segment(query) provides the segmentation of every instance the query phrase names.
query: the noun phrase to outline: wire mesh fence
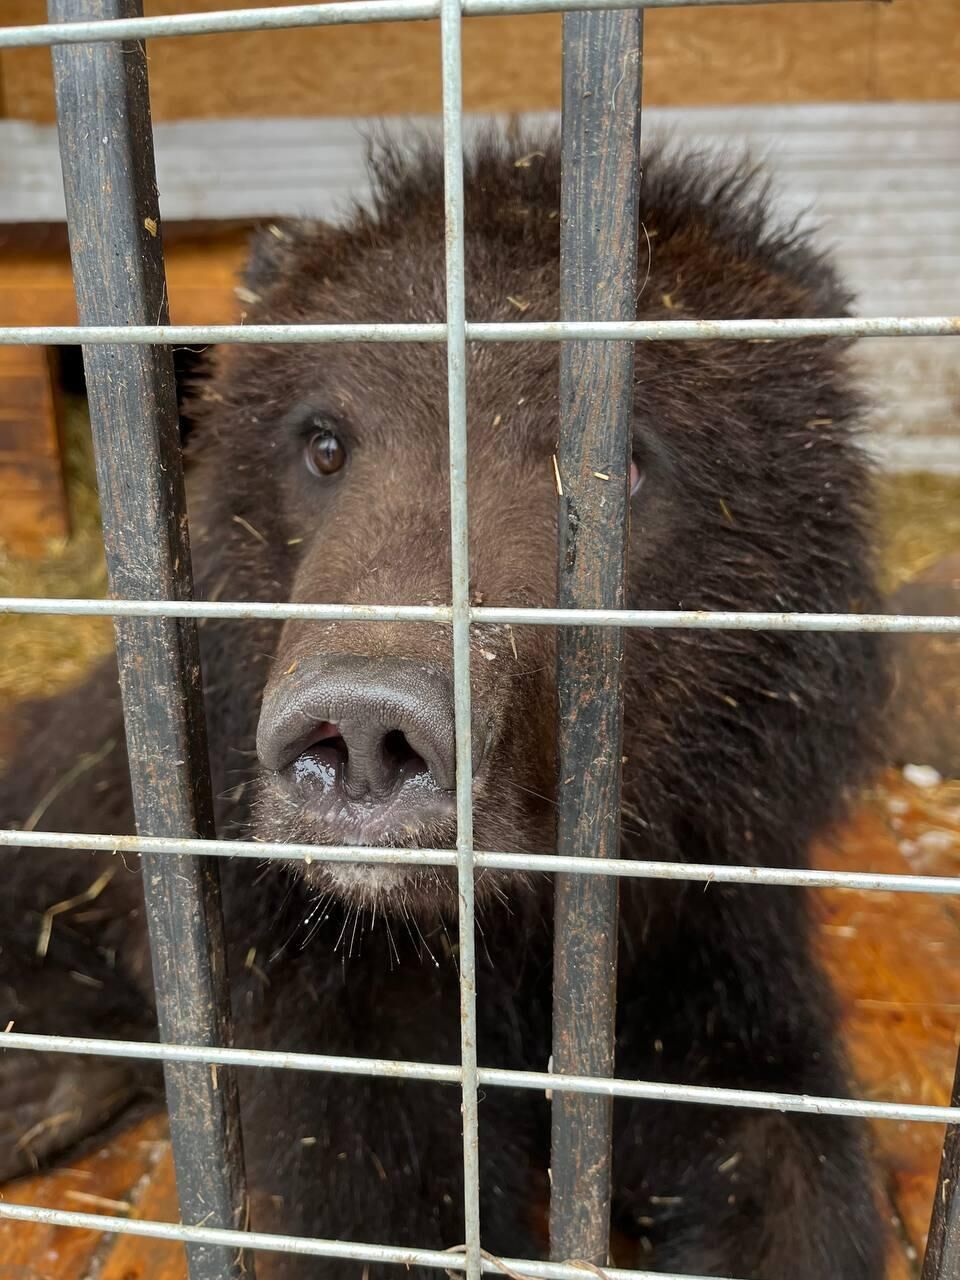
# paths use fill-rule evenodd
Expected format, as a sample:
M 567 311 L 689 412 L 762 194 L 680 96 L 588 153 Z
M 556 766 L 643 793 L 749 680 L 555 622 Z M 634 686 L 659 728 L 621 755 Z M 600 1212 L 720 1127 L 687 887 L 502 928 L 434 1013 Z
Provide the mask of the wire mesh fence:
M 552 1235 L 555 1253 L 601 1267 L 610 1280 L 640 1280 L 655 1273 L 608 1267 L 611 1104 L 614 1097 L 957 1125 L 960 1097 L 950 1107 L 613 1078 L 613 943 L 616 933 L 616 877 L 960 895 L 960 878 L 622 859 L 617 826 L 601 833 L 599 814 L 618 807 L 620 694 L 600 678 L 616 662 L 623 628 L 763 630 L 786 632 L 960 633 L 956 616 L 625 609 L 623 595 L 624 522 L 615 506 L 595 515 L 601 552 L 595 564 L 579 557 L 579 580 L 561 581 L 559 608 L 482 607 L 471 603 L 468 550 L 466 343 L 562 342 L 562 376 L 595 391 L 585 420 L 563 410 L 560 447 L 575 451 L 598 432 L 628 461 L 633 342 L 959 335 L 960 316 L 643 321 L 628 319 L 636 291 L 636 230 L 642 11 L 731 0 L 365 0 L 144 18 L 135 0 L 51 0 L 49 25 L 0 29 L 0 48 L 53 46 L 62 158 L 80 321 L 75 327 L 0 327 L 0 343 L 84 345 L 113 600 L 2 599 L 0 612 L 111 615 L 115 620 L 139 835 L 0 831 L 0 846 L 138 852 L 144 863 L 161 1043 L 6 1032 L 5 1049 L 151 1059 L 164 1064 L 183 1226 L 0 1203 L 0 1217 L 182 1241 L 187 1246 L 192 1280 L 250 1274 L 250 1250 L 465 1272 L 473 1280 L 486 1270 L 566 1280 L 583 1274 L 582 1264 L 491 1258 L 481 1247 L 477 1104 L 481 1086 L 553 1092 Z M 446 249 L 446 323 L 171 326 L 167 321 L 161 243 L 156 238 L 138 269 L 144 219 L 158 218 L 144 48 L 146 38 L 428 18 L 441 20 Z M 445 344 L 447 357 L 452 569 L 450 604 L 433 606 L 199 602 L 192 597 L 170 345 L 185 343 L 335 343 L 425 342 Z M 456 732 L 456 848 L 416 849 L 248 842 L 214 838 L 193 622 L 205 618 L 442 623 L 452 631 Z M 234 1048 L 224 970 L 218 863 L 226 856 L 453 868 L 459 905 L 460 1064 L 447 1064 Z M 254 1067 L 432 1081 L 462 1090 L 465 1237 L 461 1253 L 246 1231 L 242 1142 L 233 1068 Z M 465 311 L 461 45 L 463 16 L 568 11 L 564 56 L 597 91 L 594 102 L 563 114 L 564 194 L 571 210 L 594 212 L 605 244 L 589 244 L 587 217 L 566 218 L 559 322 L 474 323 Z M 592 670 L 594 719 L 560 741 L 564 772 L 581 767 L 584 733 L 612 747 L 595 801 L 561 814 L 557 855 L 475 850 L 473 834 L 470 655 L 471 627 L 485 623 L 563 627 L 567 697 Z M 565 994 L 555 1003 L 553 1072 L 485 1069 L 477 1061 L 474 875 L 485 868 L 544 872 L 558 877 L 557 963 Z M 960 1211 L 954 1154 L 948 1145 L 924 1277 L 939 1280 L 958 1274 Z M 629 189 L 601 190 L 583 139 L 600 126 L 623 160 L 616 173 Z M 587 927 L 597 952 L 566 970 L 570 932 Z M 592 285 L 579 295 L 573 287 L 577 257 L 590 268 Z M 97 232 L 105 222 L 126 256 L 113 256 Z M 614 280 L 601 317 L 597 279 Z M 189 764 L 158 775 L 155 761 L 165 757 Z M 619 71 L 633 60 L 628 85 Z

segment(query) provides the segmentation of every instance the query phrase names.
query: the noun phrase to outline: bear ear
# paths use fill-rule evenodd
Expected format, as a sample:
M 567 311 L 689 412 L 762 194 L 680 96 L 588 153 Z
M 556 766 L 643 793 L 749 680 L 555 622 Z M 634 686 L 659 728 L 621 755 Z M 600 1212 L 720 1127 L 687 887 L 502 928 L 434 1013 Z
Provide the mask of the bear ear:
M 288 269 L 295 259 L 302 261 L 306 255 L 314 256 L 333 234 L 333 229 L 318 220 L 286 220 L 267 224 L 258 228 L 251 239 L 247 263 L 242 276 L 243 286 L 253 294 L 261 295 L 272 287 Z

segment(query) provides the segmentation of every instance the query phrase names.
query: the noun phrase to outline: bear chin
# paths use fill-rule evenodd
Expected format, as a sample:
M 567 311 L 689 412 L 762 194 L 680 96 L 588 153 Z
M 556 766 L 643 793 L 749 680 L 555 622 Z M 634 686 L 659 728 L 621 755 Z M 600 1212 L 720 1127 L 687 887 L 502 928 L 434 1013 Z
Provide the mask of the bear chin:
M 343 905 L 419 919 L 420 923 L 457 920 L 459 898 L 456 866 L 324 860 L 322 847 L 364 846 L 374 848 L 456 850 L 457 838 L 456 821 L 448 807 L 428 823 L 385 826 L 379 816 L 374 823 L 345 822 L 313 811 L 274 778 L 262 781 L 260 795 L 253 812 L 253 840 L 262 842 L 319 846 L 315 858 L 296 858 L 285 864 L 312 891 L 338 899 Z M 475 874 L 475 892 L 477 908 L 496 903 L 505 908 L 519 895 L 530 896 L 532 880 L 526 873 L 479 868 Z M 475 838 L 475 849 L 490 847 Z
M 456 868 L 431 866 L 407 867 L 391 864 L 298 861 L 293 868 L 304 884 L 319 896 L 335 899 L 344 907 L 417 922 L 422 927 L 444 924 L 455 926 L 460 912 Z M 533 892 L 531 878 L 523 873 L 480 869 L 475 872 L 475 905 L 479 914 L 489 906 L 500 911 L 507 910 L 522 897 L 529 898 Z

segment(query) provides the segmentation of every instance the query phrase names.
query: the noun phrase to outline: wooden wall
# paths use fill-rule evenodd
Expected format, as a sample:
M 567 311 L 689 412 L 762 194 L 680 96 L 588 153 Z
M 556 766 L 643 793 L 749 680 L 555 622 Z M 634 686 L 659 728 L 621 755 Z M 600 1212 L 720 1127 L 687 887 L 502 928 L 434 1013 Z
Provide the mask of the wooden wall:
M 957 99 L 960 95 L 960 0 L 839 0 L 828 2 L 652 10 L 646 16 L 644 100 L 651 105 L 671 107 Z M 152 98 L 155 120 L 369 117 L 437 113 L 440 101 L 438 23 L 383 24 L 154 40 L 149 47 Z M 66 511 L 59 465 L 55 399 L 43 351 L 0 352 L 0 494 L 0 542 L 34 553 L 66 530 Z M 464 95 L 467 112 L 552 111 L 559 105 L 561 19 L 555 14 L 467 20 L 464 32 Z M 31 253 L 11 231 L 0 244 L 0 323 L 69 323 L 73 317 L 69 262 L 64 246 Z M 219 249 L 206 245 L 199 268 L 187 248 L 169 245 L 168 266 L 175 320 L 199 322 L 232 306 L 232 275 L 240 250 L 228 240 Z M 49 51 L 44 49 L 0 50 L 0 119 L 52 124 L 54 114 Z M 282 0 L 144 0 L 148 15 L 248 7 Z M 0 0 L 0 26 L 45 22 L 46 0 Z M 880 128 L 881 144 L 913 162 L 917 147 Z M 913 269 L 905 266 L 887 276 L 900 282 Z M 17 181 L 16 161 L 4 180 Z M 940 394 L 945 382 L 927 378 Z M 913 208 L 901 199 L 903 218 Z
M 960 0 L 840 0 L 833 2 L 650 11 L 647 16 L 645 93 L 647 102 L 670 106 L 751 103 L 957 98 L 960 90 Z M 149 49 L 155 119 L 249 116 L 397 115 L 438 111 L 440 98 L 438 24 L 421 22 L 155 40 Z M 560 19 L 554 14 L 475 19 L 465 23 L 465 106 L 473 112 L 552 109 L 559 103 Z M 0 51 L 0 115 L 46 122 L 54 120 L 47 50 Z M 1 25 L 45 21 L 45 0 L 1 0 Z M 208 0 L 145 0 L 148 14 L 184 13 L 229 6 Z M 252 7 L 266 0 L 230 0 L 229 8 Z

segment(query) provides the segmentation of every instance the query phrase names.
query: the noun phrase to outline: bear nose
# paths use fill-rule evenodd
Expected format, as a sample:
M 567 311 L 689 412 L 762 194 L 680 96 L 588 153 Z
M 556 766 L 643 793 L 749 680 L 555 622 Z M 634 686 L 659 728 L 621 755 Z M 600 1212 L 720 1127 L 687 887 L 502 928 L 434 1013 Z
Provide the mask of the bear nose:
M 332 770 L 349 798 L 384 800 L 412 780 L 427 775 L 436 787 L 449 792 L 455 788 L 455 729 L 452 685 L 445 675 L 408 659 L 376 659 L 357 655 L 302 660 L 270 682 L 265 692 L 257 735 L 257 751 L 263 767 L 276 772 L 298 764 L 297 775 L 301 780 Z M 482 753 L 482 740 L 474 743 L 474 770 Z

